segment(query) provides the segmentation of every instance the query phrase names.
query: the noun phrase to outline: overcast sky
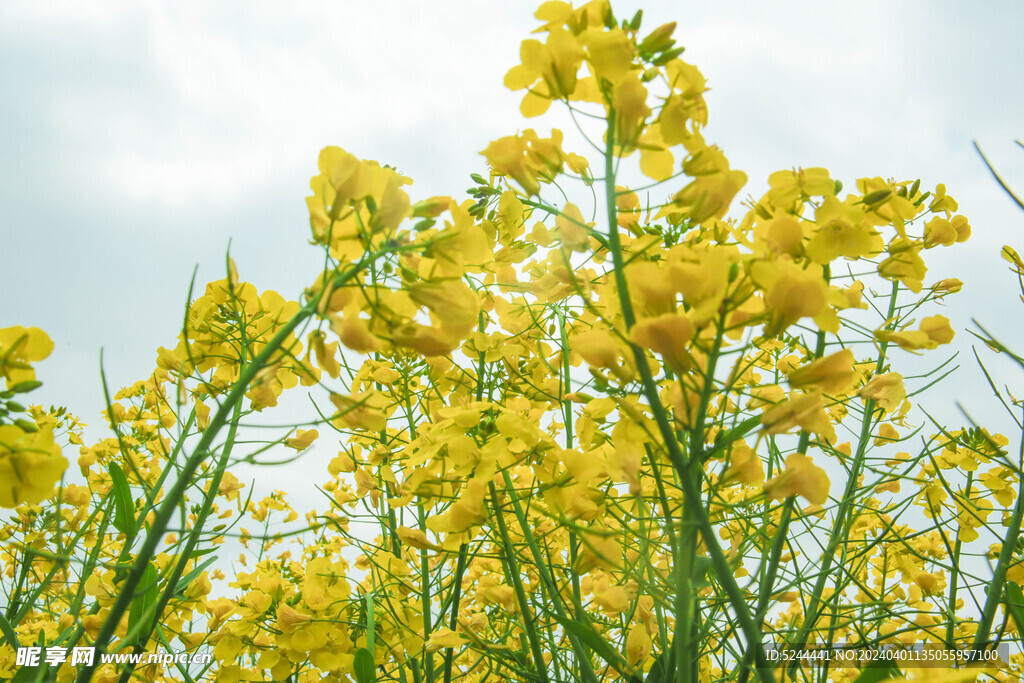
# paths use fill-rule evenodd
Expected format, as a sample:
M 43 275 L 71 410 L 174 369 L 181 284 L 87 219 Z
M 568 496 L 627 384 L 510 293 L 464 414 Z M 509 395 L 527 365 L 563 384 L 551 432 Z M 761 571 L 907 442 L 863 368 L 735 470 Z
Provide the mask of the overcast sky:
M 0 3 L 0 135 L 1 325 L 37 325 L 57 342 L 53 356 L 40 367 L 40 401 L 66 404 L 94 426 L 103 401 L 97 372 L 99 348 L 105 347 L 108 375 L 117 387 L 144 377 L 153 369 L 156 346 L 175 344 L 191 271 L 198 264 L 200 285 L 223 276 L 223 254 L 229 240 L 242 278 L 295 299 L 318 271 L 317 250 L 309 246 L 305 197 L 320 148 L 331 143 L 395 166 L 415 179 L 412 195 L 459 194 L 468 184 L 468 173 L 485 169 L 478 153 L 494 138 L 547 122 L 518 117 L 519 94 L 503 89 L 502 75 L 518 61 L 519 42 L 536 26 L 533 3 L 465 1 L 299 2 L 32 2 Z M 710 139 L 752 180 L 744 191 L 760 197 L 770 171 L 797 166 L 825 166 L 850 186 L 861 175 L 921 179 L 926 188 L 943 181 L 973 224 L 974 236 L 965 248 L 934 253 L 928 282 L 955 275 L 968 285 L 945 314 L 962 327 L 976 314 L 1014 342 L 1022 339 L 1021 306 L 997 250 L 1005 241 L 1024 249 L 1024 215 L 999 191 L 970 145 L 976 138 L 1011 181 L 1024 192 L 1024 153 L 1012 140 L 1024 137 L 1024 90 L 1020 87 L 1024 4 L 1017 2 L 725 2 L 644 2 L 646 30 L 675 19 L 678 41 L 709 80 Z M 617 15 L 629 18 L 641 3 L 616 3 Z

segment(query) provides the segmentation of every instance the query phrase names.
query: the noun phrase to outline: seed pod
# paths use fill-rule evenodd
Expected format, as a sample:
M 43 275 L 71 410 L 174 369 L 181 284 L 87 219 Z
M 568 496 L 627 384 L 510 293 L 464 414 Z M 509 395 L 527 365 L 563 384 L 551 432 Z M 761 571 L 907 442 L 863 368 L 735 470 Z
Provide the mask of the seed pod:
M 862 198 L 862 203 L 869 205 L 874 205 L 882 203 L 885 200 L 889 198 L 892 193 L 891 189 L 887 188 L 883 188 L 869 193 Z
M 652 64 L 659 66 L 664 66 L 681 55 L 685 50 L 684 46 L 678 48 L 672 49 L 662 53 L 652 61 Z

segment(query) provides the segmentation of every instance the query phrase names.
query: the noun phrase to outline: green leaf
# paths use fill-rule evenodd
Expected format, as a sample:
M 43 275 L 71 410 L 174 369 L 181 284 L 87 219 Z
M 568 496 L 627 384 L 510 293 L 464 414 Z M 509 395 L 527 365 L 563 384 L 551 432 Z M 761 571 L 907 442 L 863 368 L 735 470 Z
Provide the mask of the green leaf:
M 376 670 L 374 659 L 372 654 L 367 648 L 361 648 L 355 653 L 353 666 L 357 683 L 372 683 L 376 681 Z
M 625 675 L 629 668 L 624 657 L 603 638 L 592 629 L 579 621 L 558 619 L 559 622 L 568 633 L 578 638 L 581 642 L 592 650 L 619 672 Z M 643 679 L 633 674 L 626 679 L 632 683 L 641 683 Z
M 207 568 L 218 559 L 217 556 L 213 556 L 201 564 L 196 567 L 187 574 L 179 579 L 175 588 L 175 593 L 181 592 Z
M 18 639 L 14 630 L 11 625 L 2 613 L 0 613 L 0 632 L 3 636 L 5 641 L 15 650 L 16 650 L 20 647 Z
M 147 612 L 156 602 L 158 595 L 158 574 L 154 565 L 150 563 L 146 567 L 139 585 L 141 591 L 136 593 L 131 605 L 127 629 L 128 633 L 132 633 L 137 624 L 147 617 Z
M 1024 624 L 1024 592 L 1016 581 L 1008 581 L 1005 586 L 1006 602 L 1011 615 L 1019 630 Z
M 11 683 L 29 683 L 43 679 L 43 674 L 46 671 L 41 662 L 40 667 L 32 667 L 24 666 L 20 668 L 14 676 L 10 679 Z
M 112 489 L 115 505 L 115 514 L 113 522 L 116 529 L 127 536 L 129 541 L 134 538 L 137 532 L 135 524 L 134 504 L 127 478 L 120 466 L 112 461 L 108 468 L 112 481 Z
M 372 593 L 367 592 L 365 596 L 366 608 L 366 645 L 367 649 L 371 654 L 375 649 L 375 622 L 374 609 L 375 605 Z
M 710 459 L 717 456 L 727 450 L 730 445 L 743 438 L 755 429 L 760 426 L 761 422 L 760 416 L 754 416 L 743 421 L 731 429 L 721 431 L 717 433 L 714 441 L 713 448 L 706 454 L 705 459 Z
M 662 683 L 665 676 L 665 659 L 668 653 L 666 653 L 657 658 L 649 671 L 644 683 Z
M 696 556 L 694 563 L 694 570 L 693 574 L 694 588 L 699 589 L 704 587 L 710 585 L 709 572 L 713 572 L 712 567 L 712 560 L 705 556 Z

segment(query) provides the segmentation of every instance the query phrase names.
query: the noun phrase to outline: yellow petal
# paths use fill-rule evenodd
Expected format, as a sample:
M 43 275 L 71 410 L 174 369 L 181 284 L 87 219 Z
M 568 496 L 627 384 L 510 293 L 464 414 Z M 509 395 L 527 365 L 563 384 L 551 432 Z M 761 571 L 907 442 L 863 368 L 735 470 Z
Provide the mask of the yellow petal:
M 795 370 L 789 374 L 789 381 L 791 386 L 798 389 L 815 388 L 832 395 L 843 393 L 853 388 L 859 379 L 859 375 L 853 366 L 855 359 L 852 350 L 848 349 L 843 350 L 815 360 Z
M 634 624 L 629 630 L 626 642 L 626 647 L 627 661 L 632 665 L 636 665 L 646 659 L 652 648 L 652 641 L 645 627 L 641 624 Z
M 826 471 L 814 465 L 812 460 L 808 456 L 797 453 L 787 457 L 785 469 L 782 473 L 764 485 L 764 493 L 770 499 L 784 499 L 792 496 L 799 495 L 816 505 L 822 505 L 827 502 L 830 484 Z
M 455 331 L 467 332 L 478 325 L 479 319 L 480 303 L 477 294 L 462 281 L 450 280 L 439 284 L 425 283 L 414 285 L 410 290 L 410 296 L 416 302 L 427 307 L 441 323 L 443 328 Z
M 309 430 L 298 429 L 294 437 L 289 438 L 285 440 L 285 445 L 298 451 L 306 450 L 319 436 L 317 429 Z
M 640 151 L 640 168 L 642 173 L 653 180 L 661 181 L 667 179 L 673 174 L 674 166 L 674 156 L 671 151 L 663 149 L 661 150 L 654 150 L 643 148 Z
M 686 348 L 696 332 L 694 325 L 686 316 L 673 313 L 668 313 L 652 318 L 639 320 L 630 331 L 630 336 L 635 343 L 659 354 L 678 373 L 690 368 L 692 360 Z
M 348 348 L 359 353 L 368 354 L 380 350 L 379 340 L 370 332 L 366 321 L 354 315 L 347 315 L 343 317 L 330 314 L 331 329 L 336 333 L 343 344 Z
M 425 646 L 426 651 L 431 652 L 447 648 L 457 648 L 468 642 L 465 637 L 453 631 L 446 627 L 441 627 L 434 630 L 428 639 Z

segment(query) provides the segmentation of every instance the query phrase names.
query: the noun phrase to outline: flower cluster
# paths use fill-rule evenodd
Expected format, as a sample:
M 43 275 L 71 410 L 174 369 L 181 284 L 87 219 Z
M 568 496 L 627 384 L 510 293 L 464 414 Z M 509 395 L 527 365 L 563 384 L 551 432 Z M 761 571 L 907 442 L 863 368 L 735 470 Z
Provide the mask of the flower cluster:
M 60 665 L 56 680 L 370 681 L 599 680 L 771 680 L 792 675 L 747 646 L 760 642 L 972 645 L 1015 630 L 1024 604 L 1019 548 L 988 545 L 1021 532 L 1020 467 L 1008 454 L 1009 439 L 978 427 L 922 429 L 911 399 L 934 381 L 900 367 L 907 353 L 933 352 L 954 339 L 954 325 L 936 309 L 962 282 L 931 278 L 925 260 L 929 250 L 963 243 L 972 229 L 942 184 L 927 192 L 919 181 L 862 177 L 848 191 L 822 167 L 773 172 L 765 195 L 733 205 L 747 178 L 702 134 L 708 118 L 703 75 L 682 59 L 672 23 L 644 34 L 641 15 L 619 22 L 605 0 L 579 6 L 546 1 L 536 13 L 542 24 L 504 81 L 524 93 L 522 114 L 537 118 L 558 102 L 601 127 L 597 157 L 570 149 L 573 136 L 529 130 L 493 141 L 482 152 L 491 172 L 473 174 L 469 199 L 408 197 L 409 177 L 333 146 L 323 149 L 307 200 L 313 241 L 326 265 L 296 302 L 239 280 L 234 268 L 191 303 L 176 346 L 160 349 L 152 376 L 116 393 L 104 416 L 113 435 L 87 446 L 73 417 L 31 408 L 35 429 L 0 420 L 0 504 L 15 511 L 0 529 L 6 608 L 0 678 L 18 676 L 14 646 L 93 644 L 103 652 L 150 652 L 169 644 L 213 651 L 214 663 L 191 672 L 159 664 Z M 30 366 L 53 346 L 40 330 L 0 329 L 0 364 L 11 391 L 34 379 Z M 275 467 L 316 481 L 315 496 L 297 508 L 281 490 L 261 491 L 250 467 Z M 973 554 L 993 559 L 996 577 L 989 595 L 964 561 Z M 79 480 L 59 482 L 66 462 L 55 432 L 79 447 Z M 1016 655 L 991 677 L 1018 681 L 1023 661 Z M 859 663 L 829 670 L 830 681 L 857 681 Z M 287 393 L 306 393 L 308 412 L 297 418 Z M 631 190 L 622 178 L 643 176 L 654 184 Z

